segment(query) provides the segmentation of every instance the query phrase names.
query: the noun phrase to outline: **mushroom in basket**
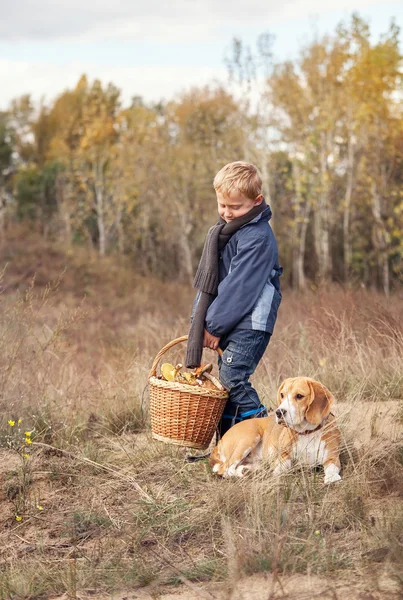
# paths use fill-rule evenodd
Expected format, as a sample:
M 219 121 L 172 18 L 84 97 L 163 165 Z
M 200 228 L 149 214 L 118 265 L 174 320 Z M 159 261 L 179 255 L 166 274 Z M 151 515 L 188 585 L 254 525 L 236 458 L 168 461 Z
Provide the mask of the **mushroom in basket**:
M 202 386 L 211 389 L 219 389 L 223 392 L 224 388 L 217 378 L 210 374 L 214 366 L 210 363 L 202 365 L 191 372 L 181 372 L 183 364 L 179 364 L 175 366 L 169 363 L 164 363 L 161 367 L 161 372 L 162 376 L 166 381 L 182 383 L 189 385 Z

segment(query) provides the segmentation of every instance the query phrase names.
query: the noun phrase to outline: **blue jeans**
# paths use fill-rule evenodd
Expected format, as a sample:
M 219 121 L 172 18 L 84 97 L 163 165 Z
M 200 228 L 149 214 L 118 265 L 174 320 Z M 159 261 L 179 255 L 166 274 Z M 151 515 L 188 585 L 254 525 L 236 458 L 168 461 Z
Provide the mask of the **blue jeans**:
M 223 351 L 223 357 L 218 359 L 218 364 L 220 381 L 229 392 L 229 398 L 225 407 L 219 428 L 222 435 L 235 423 L 247 418 L 267 416 L 267 410 L 261 402 L 257 393 L 249 381 L 249 377 L 253 374 L 267 347 L 270 340 L 271 334 L 263 331 L 236 329 L 220 339 L 220 347 Z

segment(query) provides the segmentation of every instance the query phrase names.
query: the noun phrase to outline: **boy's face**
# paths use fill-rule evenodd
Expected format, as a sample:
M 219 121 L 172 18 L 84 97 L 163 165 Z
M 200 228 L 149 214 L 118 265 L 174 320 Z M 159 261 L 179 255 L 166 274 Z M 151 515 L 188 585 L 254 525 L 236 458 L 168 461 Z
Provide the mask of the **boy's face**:
M 220 191 L 216 191 L 219 215 L 227 222 L 229 222 L 236 218 L 244 215 L 250 211 L 255 206 L 261 204 L 263 197 L 260 193 L 254 201 L 244 195 L 243 193 L 235 191 L 225 197 Z

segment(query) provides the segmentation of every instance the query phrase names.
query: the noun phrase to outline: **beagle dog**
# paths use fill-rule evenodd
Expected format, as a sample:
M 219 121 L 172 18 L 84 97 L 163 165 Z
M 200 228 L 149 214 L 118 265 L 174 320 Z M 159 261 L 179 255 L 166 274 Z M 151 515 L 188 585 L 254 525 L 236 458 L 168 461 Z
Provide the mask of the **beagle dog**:
M 242 421 L 228 430 L 211 453 L 210 462 L 213 472 L 223 477 L 242 477 L 249 471 L 257 468 L 262 461 L 267 461 L 276 475 L 291 469 L 293 462 L 312 466 L 323 465 L 325 474 L 324 484 L 340 481 L 340 463 L 339 456 L 340 436 L 335 417 L 330 411 L 335 398 L 324 385 L 312 379 L 304 377 L 288 378 L 280 386 L 277 399 L 278 407 L 274 414 L 264 418 L 256 418 Z

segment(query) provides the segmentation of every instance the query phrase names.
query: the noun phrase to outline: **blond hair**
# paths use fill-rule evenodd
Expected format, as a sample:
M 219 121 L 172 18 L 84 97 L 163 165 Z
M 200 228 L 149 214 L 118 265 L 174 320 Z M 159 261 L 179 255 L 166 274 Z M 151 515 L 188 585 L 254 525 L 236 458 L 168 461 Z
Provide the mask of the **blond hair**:
M 262 186 L 262 179 L 256 167 L 249 163 L 242 161 L 235 161 L 224 166 L 215 176 L 213 184 L 215 189 L 227 197 L 234 191 L 240 192 L 250 199 L 255 200 L 257 196 L 261 194 Z

